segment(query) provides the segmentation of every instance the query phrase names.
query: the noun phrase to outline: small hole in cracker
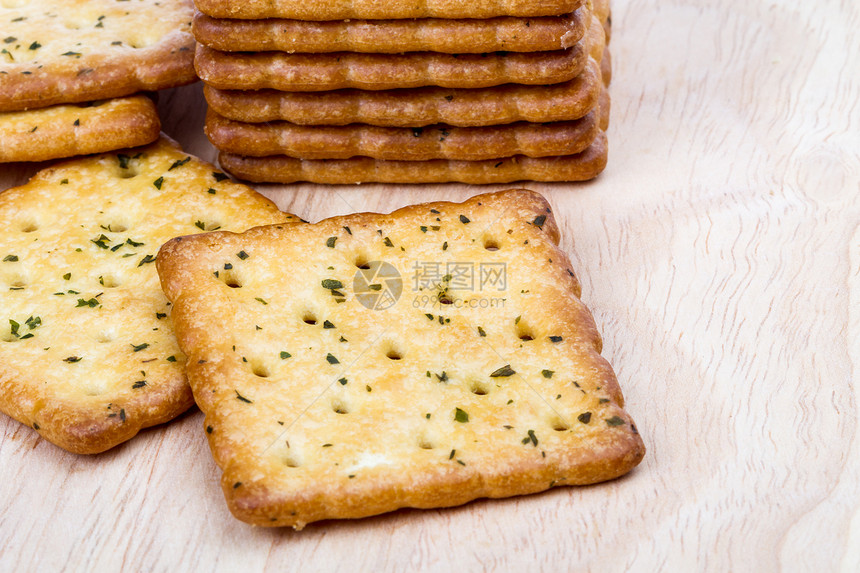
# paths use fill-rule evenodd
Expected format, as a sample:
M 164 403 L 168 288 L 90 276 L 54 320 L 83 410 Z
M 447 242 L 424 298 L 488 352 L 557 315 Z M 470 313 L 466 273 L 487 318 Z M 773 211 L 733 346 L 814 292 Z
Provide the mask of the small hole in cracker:
M 99 276 L 99 283 L 106 288 L 116 288 L 121 284 L 118 278 L 112 275 L 105 274 Z
M 489 238 L 484 239 L 484 248 L 489 251 L 497 251 L 501 248 L 498 243 L 495 239 Z
M 25 233 L 30 233 L 35 231 L 39 229 L 39 225 L 33 220 L 29 220 L 24 222 L 21 226 L 21 231 Z
M 306 324 L 313 325 L 317 324 L 318 321 L 316 316 L 312 311 L 307 311 L 302 315 L 302 319 Z
M 388 341 L 384 343 L 383 348 L 385 356 L 391 360 L 401 360 L 404 355 L 404 351 L 397 345 L 394 342 Z
M 300 467 L 302 464 L 300 459 L 299 459 L 298 455 L 294 454 L 289 454 L 284 457 L 283 461 L 284 465 L 288 467 L 295 468 Z
M 489 394 L 489 387 L 486 383 L 478 381 L 473 381 L 470 385 L 470 390 L 473 394 L 481 396 Z
M 532 328 L 521 319 L 516 323 L 516 333 L 519 339 L 523 341 L 531 341 L 537 338 L 535 333 Z
M 565 431 L 569 429 L 569 425 L 559 418 L 554 418 L 550 424 L 553 430 L 561 432 L 561 431 Z
M 224 284 L 231 288 L 241 288 L 242 284 L 235 272 L 231 270 L 222 270 L 219 275 Z
M 354 264 L 358 268 L 364 270 L 371 269 L 367 258 L 362 255 L 356 257 Z
M 348 406 L 341 398 L 336 398 L 332 400 L 331 406 L 333 411 L 338 414 L 346 414 L 350 411 Z
M 266 378 L 270 376 L 269 369 L 264 365 L 260 363 L 254 362 L 252 365 L 252 370 L 253 374 L 259 377 Z
M 432 439 L 427 435 L 421 435 L 418 439 L 418 444 L 419 448 L 428 450 L 433 449 L 437 446 Z

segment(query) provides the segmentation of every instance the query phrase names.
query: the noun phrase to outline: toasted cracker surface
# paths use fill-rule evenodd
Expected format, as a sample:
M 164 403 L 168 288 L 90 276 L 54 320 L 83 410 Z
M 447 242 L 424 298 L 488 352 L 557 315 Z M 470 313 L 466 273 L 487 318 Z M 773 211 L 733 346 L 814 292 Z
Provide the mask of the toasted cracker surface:
M 477 161 L 454 160 L 398 161 L 360 157 L 338 160 L 309 160 L 293 158 L 281 155 L 261 157 L 247 157 L 224 152 L 219 152 L 219 163 L 223 169 L 238 178 L 254 182 L 291 183 L 301 181 L 329 184 L 347 184 L 369 182 L 402 183 L 460 182 L 474 184 L 509 183 L 519 181 L 585 181 L 598 176 L 607 165 L 608 145 L 605 133 L 601 131 L 587 149 L 574 155 L 536 158 L 517 156 Z
M 417 161 L 434 159 L 483 160 L 520 154 L 531 157 L 540 157 L 577 154 L 588 147 L 599 131 L 600 110 L 596 107 L 577 121 L 542 123 L 521 122 L 499 126 L 459 127 L 443 124 L 417 128 L 378 127 L 361 124 L 352 124 L 344 126 L 302 126 L 286 122 L 277 122 L 261 124 L 236 122 L 219 116 L 210 111 L 206 119 L 206 133 L 213 145 L 220 150 L 247 156 L 285 155 L 305 159 L 345 159 L 356 156 L 364 156 L 379 159 Z
M 196 78 L 193 68 L 194 39 L 191 33 L 193 6 L 190 0 L 31 0 L 24 2 L 7 2 L 0 4 L 0 87 L 0 111 L 22 110 L 64 103 L 83 102 L 122 96 L 142 91 L 151 91 L 194 82 Z
M 155 103 L 143 94 L 83 104 L 64 104 L 24 111 L 0 112 L 0 141 L 4 142 L 0 150 L 0 162 L 27 161 L 37 161 L 103 152 L 148 144 L 156 140 L 160 131 L 160 121 Z
M 256 224 L 288 220 L 271 202 L 244 185 L 235 184 L 209 164 L 184 153 L 175 143 L 164 138 L 150 146 L 66 161 L 36 174 L 27 184 L 0 193 L 0 214 L 5 222 L 0 231 L 0 399 L 0 410 L 35 430 L 50 441 L 74 453 L 98 453 L 133 437 L 139 430 L 171 419 L 193 404 L 184 372 L 184 356 L 177 346 L 170 319 L 171 307 L 161 291 L 154 263 L 160 245 L 172 237 L 217 228 L 242 230 Z
M 216 51 L 199 44 L 195 58 L 195 67 L 200 78 L 209 85 L 221 89 L 274 89 L 284 91 L 321 91 L 351 88 L 370 90 L 384 90 L 432 85 L 459 88 L 479 88 L 511 83 L 532 85 L 560 83 L 571 80 L 580 74 L 588 62 L 589 53 L 585 39 L 568 49 L 544 52 L 519 53 L 465 54 L 461 55 L 420 52 L 405 54 L 375 54 L 344 52 L 325 54 L 291 54 L 280 52 L 235 53 Z
M 464 2 L 457 0 L 425 0 L 421 2 L 364 0 L 329 0 L 325 2 L 308 2 L 304 0 L 247 0 L 240 2 L 229 0 L 195 0 L 196 7 L 205 14 L 218 18 L 258 19 L 263 18 L 285 18 L 314 21 L 356 19 L 455 18 L 490 18 L 500 16 L 555 16 L 571 12 L 583 4 L 583 0 L 484 0 L 480 2 Z
M 430 87 L 384 91 L 342 90 L 327 92 L 303 92 L 220 90 L 206 85 L 204 92 L 210 108 L 220 115 L 234 120 L 253 123 L 283 120 L 302 125 L 344 125 L 355 123 L 385 126 L 420 127 L 436 123 L 464 126 L 498 125 L 521 121 L 542 122 L 574 120 L 580 118 L 595 106 L 601 89 L 600 64 L 591 59 L 581 74 L 571 81 L 547 86 L 528 86 L 512 84 L 480 89 L 459 89 Z
M 590 10 L 586 7 L 582 7 L 572 13 L 562 16 L 531 18 L 504 17 L 485 19 L 460 19 L 359 20 L 314 22 L 282 19 L 230 20 L 213 18 L 197 12 L 193 24 L 193 33 L 198 42 L 219 51 L 274 51 L 316 53 L 345 51 L 349 52 L 394 53 L 424 51 L 450 53 L 479 53 L 499 51 L 527 52 L 556 50 L 569 48 L 581 39 L 587 27 Z
M 645 454 L 641 438 L 627 412 L 613 370 L 600 353 L 602 343 L 590 313 L 580 300 L 580 286 L 564 252 L 558 248 L 559 232 L 547 201 L 533 192 L 517 190 L 477 196 L 462 204 L 440 203 L 411 206 L 387 215 L 362 213 L 306 224 L 259 227 L 242 234 L 220 233 L 176 239 L 163 246 L 157 261 L 163 289 L 174 304 L 173 317 L 180 345 L 188 356 L 188 374 L 198 404 L 206 415 L 205 430 L 216 462 L 223 470 L 222 487 L 230 509 L 238 518 L 256 525 L 301 527 L 319 519 L 363 517 L 403 507 L 455 506 L 476 498 L 518 495 L 563 485 L 589 484 L 618 477 L 631 470 Z

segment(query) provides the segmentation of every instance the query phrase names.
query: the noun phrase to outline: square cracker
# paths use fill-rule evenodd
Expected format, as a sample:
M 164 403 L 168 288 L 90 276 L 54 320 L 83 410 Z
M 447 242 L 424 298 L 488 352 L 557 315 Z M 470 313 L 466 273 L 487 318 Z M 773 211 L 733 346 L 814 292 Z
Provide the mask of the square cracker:
M 152 91 L 190 83 L 197 79 L 193 68 L 194 40 L 190 30 L 194 10 L 191 0 L 14 0 L 0 5 L 0 111 L 22 110 L 64 103 L 91 101 L 127 95 L 141 91 Z
M 196 401 L 206 415 L 205 428 L 216 463 L 223 469 L 222 486 L 229 508 L 237 518 L 257 525 L 301 527 L 318 519 L 363 517 L 404 507 L 447 507 L 482 497 L 501 497 L 535 492 L 559 485 L 589 484 L 618 477 L 632 469 L 645 455 L 642 441 L 627 412 L 612 368 L 600 354 L 602 342 L 590 313 L 580 300 L 580 286 L 563 251 L 558 247 L 559 233 L 547 200 L 528 190 L 514 190 L 475 197 L 463 203 L 433 203 L 408 207 L 389 214 L 353 214 L 309 224 L 258 227 L 241 234 L 217 233 L 174 239 L 162 247 L 157 264 L 164 291 L 174 303 L 173 320 Z
M 161 125 L 156 106 L 152 99 L 144 95 L 135 95 L 84 104 L 63 104 L 23 111 L 0 112 L 0 140 L 4 143 L 0 150 L 0 162 L 27 161 L 38 161 L 104 152 L 149 144 L 158 138 Z
M 506 124 L 518 121 L 545 122 L 574 120 L 581 117 L 594 107 L 602 87 L 600 65 L 591 58 L 585 69 L 574 80 L 553 85 L 530 86 L 511 84 L 480 89 L 462 89 L 430 87 L 384 91 L 340 90 L 325 92 L 287 92 L 272 90 L 245 91 L 241 90 L 222 90 L 206 85 L 203 90 L 209 108 L 224 117 L 238 121 L 257 123 L 282 120 L 302 125 L 346 125 L 352 123 L 399 127 L 419 127 L 439 123 L 468 127 L 473 126 Z
M 317 22 L 271 18 L 251 20 L 213 18 L 199 12 L 195 14 L 192 31 L 197 41 L 216 50 L 227 51 L 346 52 L 392 53 L 425 51 L 451 53 L 479 53 L 499 51 L 531 52 L 563 49 L 573 46 L 584 35 L 590 16 L 590 9 L 584 6 L 571 13 L 561 16 L 530 18 L 502 17 L 482 19 L 341 20 Z
M 540 52 L 498 52 L 487 54 L 446 54 L 434 52 L 415 52 L 403 54 L 384 54 L 341 52 L 315 54 L 276 52 L 220 52 L 199 44 L 195 54 L 194 65 L 201 80 L 214 88 L 247 90 L 272 89 L 284 91 L 325 91 L 349 88 L 369 90 L 386 90 L 434 85 L 452 88 L 480 88 L 512 83 L 531 85 L 555 84 L 572 80 L 584 70 L 589 60 L 588 38 L 583 38 L 573 47 L 563 50 Z
M 418 2 L 403 0 L 328 0 L 324 2 L 310 2 L 303 0 L 195 0 L 196 7 L 203 13 L 216 18 L 260 19 L 265 18 L 285 18 L 314 21 L 355 19 L 464 18 L 476 19 L 503 16 L 531 17 L 540 16 L 555 16 L 572 12 L 583 4 L 583 0 L 487 0 L 464 2 L 460 0 L 425 0 Z
M 34 429 L 50 441 L 74 453 L 98 453 L 133 437 L 140 429 L 172 419 L 193 404 L 184 372 L 184 357 L 177 346 L 170 321 L 171 307 L 160 289 L 154 262 L 159 246 L 172 237 L 219 227 L 242 230 L 254 224 L 289 220 L 271 202 L 244 185 L 234 184 L 209 164 L 182 152 L 175 143 L 163 138 L 151 146 L 67 161 L 37 173 L 26 185 L 0 192 L 0 215 L 5 223 L 0 230 L 0 366 L 0 410 Z

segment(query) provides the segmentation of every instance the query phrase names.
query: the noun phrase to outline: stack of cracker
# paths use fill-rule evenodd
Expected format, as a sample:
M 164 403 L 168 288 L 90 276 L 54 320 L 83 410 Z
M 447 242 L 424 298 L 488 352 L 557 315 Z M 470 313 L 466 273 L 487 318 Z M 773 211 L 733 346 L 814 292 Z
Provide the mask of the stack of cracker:
M 193 66 L 194 39 L 191 34 L 192 0 L 92 0 L 85 2 L 74 0 L 30 0 L 29 2 L 0 2 L 0 162 L 37 161 L 108 151 L 150 143 L 159 137 L 160 123 L 154 100 L 142 94 L 197 81 Z
M 292 0 L 197 0 L 193 31 L 198 42 L 195 63 L 209 106 L 205 133 L 219 150 L 221 167 L 239 178 L 259 182 L 359 183 L 364 182 L 415 183 L 441 182 L 500 183 L 520 180 L 573 181 L 592 179 L 605 167 L 607 156 L 609 57 L 606 47 L 609 23 L 609 0 L 499 0 L 477 3 L 430 0 L 415 3 L 348 0 L 321 4 Z

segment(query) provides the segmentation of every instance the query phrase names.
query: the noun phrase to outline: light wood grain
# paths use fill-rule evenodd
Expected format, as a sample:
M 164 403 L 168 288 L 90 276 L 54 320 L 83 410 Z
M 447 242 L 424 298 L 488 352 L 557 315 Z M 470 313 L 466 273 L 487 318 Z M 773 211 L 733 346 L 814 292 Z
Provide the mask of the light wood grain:
M 613 0 L 613 73 L 609 168 L 595 181 L 576 185 L 524 184 L 549 196 L 562 226 L 563 244 L 582 280 L 584 296 L 605 338 L 605 354 L 615 367 L 630 410 L 649 448 L 642 465 L 622 480 L 585 488 L 564 488 L 518 499 L 483 501 L 448 510 L 405 510 L 370 519 L 316 524 L 301 532 L 254 529 L 234 520 L 226 511 L 197 411 L 165 427 L 149 430 L 127 444 L 97 458 L 65 454 L 10 418 L 0 417 L 0 570 L 313 570 L 700 571 L 860 571 L 860 379 L 860 4 L 852 0 L 824 0 L 814 3 L 756 0 L 702 1 Z M 459 199 L 502 186 L 340 186 L 259 186 L 283 208 L 310 220 L 360 210 L 388 210 L 423 199 Z M 159 103 L 165 131 L 197 155 L 213 161 L 215 153 L 202 134 L 204 107 L 199 84 L 163 93 Z M 0 189 L 24 182 L 39 166 L 0 166 Z

